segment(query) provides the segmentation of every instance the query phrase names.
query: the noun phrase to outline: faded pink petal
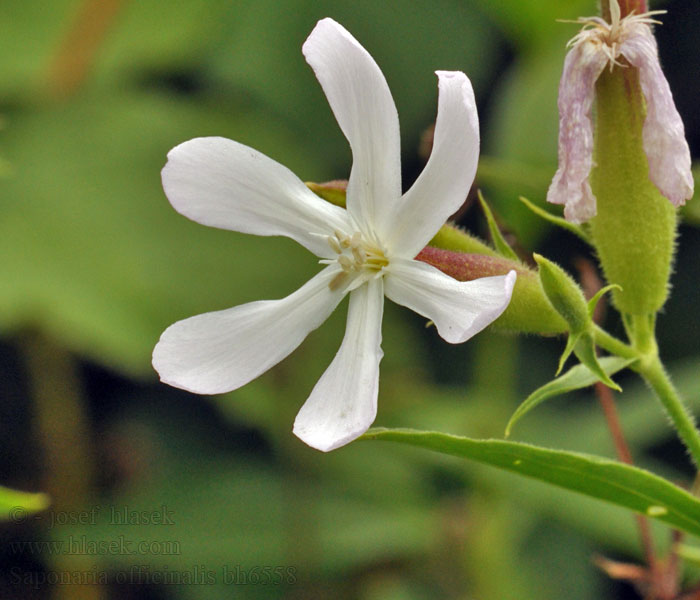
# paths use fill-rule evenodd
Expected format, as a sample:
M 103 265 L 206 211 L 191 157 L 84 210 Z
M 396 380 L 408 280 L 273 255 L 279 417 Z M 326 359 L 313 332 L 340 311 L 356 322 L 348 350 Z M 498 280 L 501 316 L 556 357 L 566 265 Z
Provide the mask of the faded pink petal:
M 608 61 L 607 55 L 594 44 L 582 43 L 573 46 L 566 57 L 559 88 L 558 106 L 560 117 L 559 126 L 558 169 L 548 190 L 547 202 L 565 205 L 564 212 L 566 219 L 574 223 L 581 223 L 596 215 L 596 201 L 589 184 L 588 179 L 593 163 L 593 128 L 591 118 L 591 110 L 595 94 L 595 83 Z
M 670 88 L 660 66 L 656 41 L 648 26 L 638 24 L 633 34 L 629 35 L 620 47 L 620 51 L 631 64 L 638 69 L 641 87 L 646 101 L 647 112 L 643 128 L 643 143 L 649 166 L 649 178 L 659 188 L 660 192 L 676 206 L 680 206 L 693 196 L 694 185 L 691 170 L 691 161 L 689 148 L 685 137 L 684 126 L 675 106 Z

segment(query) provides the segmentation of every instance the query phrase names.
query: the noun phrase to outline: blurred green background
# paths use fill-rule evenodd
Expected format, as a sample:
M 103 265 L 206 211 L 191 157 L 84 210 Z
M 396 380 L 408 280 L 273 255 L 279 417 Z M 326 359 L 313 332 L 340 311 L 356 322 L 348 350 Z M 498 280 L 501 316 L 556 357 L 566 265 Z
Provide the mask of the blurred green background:
M 624 511 L 487 468 L 389 444 L 361 441 L 327 455 L 308 448 L 290 433 L 294 416 L 340 344 L 345 318 L 341 309 L 285 362 L 237 392 L 217 397 L 198 397 L 158 384 L 149 356 L 161 332 L 172 322 L 199 313 L 290 293 L 319 268 L 311 254 L 288 240 L 248 236 L 202 227 L 174 213 L 161 190 L 159 172 L 171 147 L 194 136 L 221 135 L 250 145 L 288 166 L 304 180 L 347 178 L 351 154 L 300 47 L 318 19 L 331 15 L 351 31 L 379 63 L 392 90 L 401 120 L 405 188 L 422 169 L 421 141 L 436 115 L 436 69 L 462 70 L 471 77 L 479 104 L 483 153 L 477 181 L 524 257 L 535 249 L 575 271 L 576 258 L 593 258 L 579 242 L 534 220 L 516 200 L 520 193 L 541 204 L 556 164 L 556 92 L 567 41 L 578 28 L 555 21 L 596 13 L 591 0 L 272 1 L 268 0 L 3 0 L 0 11 L 0 483 L 19 489 L 50 492 L 55 504 L 46 514 L 1 525 L 0 594 L 3 598 L 275 599 L 589 599 L 637 597 L 629 586 L 610 581 L 591 564 L 594 553 L 622 560 L 641 560 L 634 519 Z M 562 341 L 484 333 L 464 346 L 448 347 L 415 314 L 387 304 L 378 425 L 430 428 L 479 437 L 499 437 L 518 401 L 553 375 Z M 671 299 L 659 321 L 661 348 L 679 388 L 694 407 L 700 410 L 700 262 L 700 201 L 686 209 Z M 695 0 L 674 0 L 658 31 L 660 51 L 696 159 L 700 150 L 700 4 Z M 615 455 L 594 395 L 585 392 L 555 401 L 525 418 L 514 439 L 611 456 Z M 633 378 L 622 378 L 621 417 L 638 463 L 683 484 L 693 473 L 654 400 Z M 475 233 L 484 235 L 485 225 L 470 200 L 458 218 Z M 669 531 L 655 530 L 660 553 L 668 546 Z M 30 540 L 60 543 L 52 546 L 17 545 Z M 166 523 L 144 524 L 156 514 L 164 514 Z M 86 585 L 67 585 L 81 574 Z

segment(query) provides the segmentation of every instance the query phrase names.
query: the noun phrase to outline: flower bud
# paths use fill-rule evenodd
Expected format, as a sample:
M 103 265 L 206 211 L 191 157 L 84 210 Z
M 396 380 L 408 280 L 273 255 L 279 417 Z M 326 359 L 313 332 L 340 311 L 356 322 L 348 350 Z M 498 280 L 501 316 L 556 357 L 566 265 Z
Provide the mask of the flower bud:
M 539 276 L 548 299 L 560 315 L 565 319 L 569 326 L 569 335 L 565 349 L 560 358 L 557 374 L 561 371 L 566 361 L 572 352 L 599 380 L 608 386 L 619 391 L 619 386 L 613 382 L 598 361 L 594 342 L 592 314 L 600 297 L 613 286 L 609 286 L 601 290 L 590 302 L 586 302 L 582 291 L 572 278 L 559 266 L 537 254 L 533 254 L 534 258 L 539 267 Z
M 587 303 L 580 288 L 572 278 L 559 266 L 538 254 L 532 255 L 539 266 L 539 275 L 543 290 L 554 308 L 568 324 L 573 335 L 579 333 L 587 328 L 591 320 L 588 309 Z
M 484 277 L 506 274 L 513 270 L 518 274 L 509 306 L 501 316 L 493 323 L 493 327 L 505 330 L 548 335 L 563 333 L 568 330 L 566 322 L 554 309 L 544 292 L 537 273 L 520 262 L 498 256 L 459 252 L 428 246 L 421 251 L 416 258 L 433 266 L 460 281 L 468 281 Z

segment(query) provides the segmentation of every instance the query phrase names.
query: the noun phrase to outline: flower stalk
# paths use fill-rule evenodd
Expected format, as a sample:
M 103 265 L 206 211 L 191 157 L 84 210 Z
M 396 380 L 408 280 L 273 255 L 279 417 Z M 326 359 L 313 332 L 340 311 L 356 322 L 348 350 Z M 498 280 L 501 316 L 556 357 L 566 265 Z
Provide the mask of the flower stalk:
M 613 336 L 599 326 L 594 324 L 593 331 L 594 338 L 596 345 L 612 354 L 625 358 L 632 359 L 638 359 L 640 356 L 639 352 L 633 347 Z

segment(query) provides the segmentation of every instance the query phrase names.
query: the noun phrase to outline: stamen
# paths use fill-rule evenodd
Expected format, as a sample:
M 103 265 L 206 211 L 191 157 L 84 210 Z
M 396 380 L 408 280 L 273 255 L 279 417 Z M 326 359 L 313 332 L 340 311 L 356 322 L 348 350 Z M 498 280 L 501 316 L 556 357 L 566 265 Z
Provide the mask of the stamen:
M 337 253 L 337 254 L 341 254 L 342 253 L 342 249 L 339 242 L 337 238 L 335 237 L 328 236 L 327 238 L 329 245 L 333 251 Z
M 379 270 L 389 264 L 389 261 L 383 256 L 371 256 L 367 258 L 366 263 L 370 266 Z
M 343 271 L 335 276 L 329 285 L 331 290 L 337 289 L 341 286 L 345 286 L 348 291 L 361 284 L 369 278 L 382 276 L 382 271 L 389 263 L 382 248 L 365 240 L 360 232 L 356 231 L 350 236 L 336 229 L 332 236 L 326 237 L 329 246 L 338 256 L 334 259 L 323 259 L 319 262 L 323 264 L 330 264 L 337 263 Z
M 616 36 L 620 25 L 620 20 L 621 12 L 619 4 L 617 0 L 610 0 L 611 25 L 610 32 L 610 36 Z
M 350 272 L 353 268 L 353 262 L 348 256 L 343 254 L 338 257 L 338 262 L 345 272 Z
M 353 245 L 352 249 L 352 253 L 354 258 L 357 264 L 362 265 L 366 260 L 366 256 L 365 252 L 358 247 Z

